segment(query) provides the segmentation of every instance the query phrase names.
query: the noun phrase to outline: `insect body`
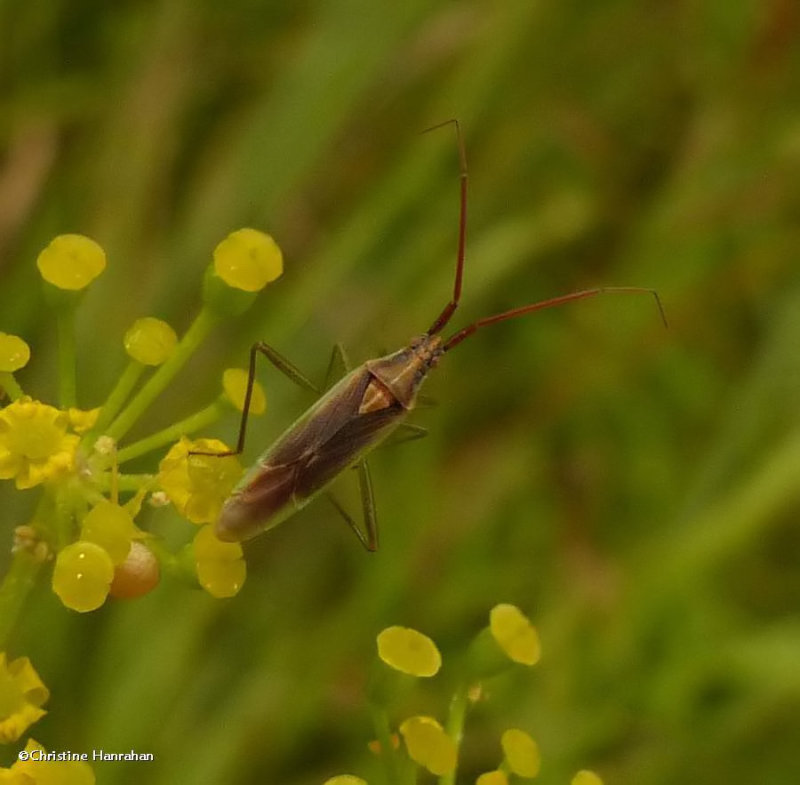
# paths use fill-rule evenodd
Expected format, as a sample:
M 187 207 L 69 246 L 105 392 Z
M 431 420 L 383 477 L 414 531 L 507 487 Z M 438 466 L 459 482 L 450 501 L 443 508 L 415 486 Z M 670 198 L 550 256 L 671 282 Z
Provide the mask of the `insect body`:
M 481 327 L 573 301 L 608 293 L 646 293 L 654 296 L 663 320 L 664 316 L 656 291 L 639 287 L 611 287 L 582 290 L 524 306 L 478 320 L 444 339 L 440 335 L 459 305 L 465 253 L 467 173 L 463 141 L 456 121 L 447 121 L 456 127 L 461 167 L 459 238 L 453 296 L 426 333 L 413 339 L 407 347 L 386 356 L 369 361 L 350 371 L 279 437 L 250 470 L 225 503 L 216 526 L 217 537 L 226 541 L 242 541 L 275 526 L 324 492 L 345 469 L 358 467 L 364 513 L 364 532 L 333 498 L 329 497 L 368 551 L 377 549 L 377 529 L 366 455 L 401 426 L 421 434 L 403 421 L 415 405 L 419 387 L 444 354 Z M 315 386 L 272 348 L 260 342 L 251 349 L 249 378 L 236 454 L 242 451 L 257 354 L 262 353 L 278 368 L 306 388 L 315 390 Z
M 369 361 L 351 371 L 329 390 L 264 453 L 226 502 L 217 525 L 217 535 L 224 540 L 243 540 L 277 525 L 314 498 L 348 467 L 362 465 L 366 454 L 383 441 L 400 425 L 415 405 L 417 391 L 431 368 L 435 366 L 443 350 L 439 336 L 425 335 L 413 340 L 408 347 L 387 356 Z M 375 528 L 368 523 L 366 537 L 359 537 L 371 551 L 377 546 Z M 362 471 L 362 496 L 371 495 L 365 465 Z M 365 498 L 365 505 L 371 504 L 371 498 Z

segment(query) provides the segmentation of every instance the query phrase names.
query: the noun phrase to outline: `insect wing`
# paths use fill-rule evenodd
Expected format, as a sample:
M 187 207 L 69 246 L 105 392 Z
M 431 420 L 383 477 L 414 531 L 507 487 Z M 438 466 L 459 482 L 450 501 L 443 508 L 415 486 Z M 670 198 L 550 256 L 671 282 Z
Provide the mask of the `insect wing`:
M 331 440 L 336 434 L 357 412 L 365 391 L 371 379 L 370 374 L 362 368 L 354 370 L 341 380 L 318 400 L 304 415 L 282 434 L 268 452 L 263 455 L 256 465 L 255 474 L 258 466 L 290 464 L 302 459 Z M 246 482 L 252 478 L 248 475 Z
M 245 540 L 278 523 L 295 509 L 294 496 L 298 467 L 297 463 L 285 465 L 269 465 L 262 467 L 249 484 L 231 496 L 226 502 L 216 526 L 216 535 L 223 541 L 240 541 Z
M 257 462 L 226 502 L 217 525 L 217 534 L 222 540 L 235 541 L 244 540 L 278 524 L 307 503 L 336 478 L 339 473 L 358 462 L 361 457 L 380 442 L 405 415 L 405 409 L 398 403 L 367 413 L 358 412 L 365 393 L 374 376 L 363 366 L 346 376 L 330 390 L 279 438 L 276 442 Z
M 358 462 L 363 456 L 384 439 L 406 414 L 405 409 L 398 404 L 380 410 L 352 416 L 308 461 L 301 469 L 297 479 L 297 494 L 301 497 L 310 497 L 324 488 L 342 471 Z

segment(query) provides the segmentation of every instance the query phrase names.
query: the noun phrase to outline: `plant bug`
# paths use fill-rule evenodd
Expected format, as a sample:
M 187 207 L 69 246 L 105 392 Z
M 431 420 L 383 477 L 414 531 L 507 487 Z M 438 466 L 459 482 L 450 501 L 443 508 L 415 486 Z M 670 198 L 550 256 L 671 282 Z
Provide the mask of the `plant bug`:
M 468 175 L 465 148 L 458 121 L 450 120 L 426 130 L 454 125 L 460 160 L 460 212 L 456 266 L 452 297 L 427 331 L 396 352 L 366 362 L 351 371 L 329 389 L 262 454 L 224 504 L 216 526 L 216 534 L 223 541 L 243 541 L 281 523 L 320 494 L 326 494 L 368 551 L 377 550 L 378 538 L 373 492 L 366 460 L 368 454 L 399 428 L 405 428 L 410 439 L 424 434 L 424 430 L 403 422 L 417 402 L 417 394 L 428 374 L 445 354 L 482 327 L 571 302 L 606 294 L 649 294 L 654 298 L 663 322 L 667 324 L 657 291 L 641 287 L 605 287 L 577 291 L 519 307 L 477 320 L 444 339 L 441 335 L 460 303 L 465 253 Z M 236 450 L 221 455 L 242 453 L 258 353 L 262 354 L 279 370 L 300 385 L 319 394 L 319 390 L 301 372 L 268 345 L 259 342 L 251 347 L 248 380 Z M 347 468 L 357 468 L 364 514 L 363 531 L 327 490 L 333 481 Z M 337 351 L 347 369 L 342 349 Z M 333 369 L 336 351 L 328 370 Z

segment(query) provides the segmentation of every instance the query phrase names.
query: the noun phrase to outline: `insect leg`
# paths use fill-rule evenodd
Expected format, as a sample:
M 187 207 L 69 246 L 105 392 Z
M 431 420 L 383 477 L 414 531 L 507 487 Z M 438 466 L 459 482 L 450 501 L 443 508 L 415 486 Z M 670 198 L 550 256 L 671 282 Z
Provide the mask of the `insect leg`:
M 376 511 L 372 484 L 368 466 L 365 459 L 355 466 L 359 473 L 359 483 L 363 514 L 364 530 L 362 530 L 331 493 L 326 494 L 333 505 L 354 532 L 365 549 L 371 552 L 377 550 L 378 541 Z M 334 379 L 341 375 L 336 371 L 340 369 L 345 373 L 351 371 L 351 364 L 342 343 L 337 342 L 333 348 L 325 380 L 324 389 L 328 388 Z
M 300 386 L 318 395 L 320 391 L 300 370 L 273 348 L 263 342 L 257 342 L 251 346 L 247 384 L 242 410 L 242 415 L 236 449 L 224 452 L 216 452 L 190 451 L 189 455 L 212 455 L 218 457 L 224 457 L 241 454 L 244 448 L 246 433 L 253 388 L 255 380 L 256 360 L 259 353 L 263 355 L 271 364 L 288 378 Z
M 239 455 L 244 449 L 244 441 L 247 430 L 247 418 L 250 413 L 250 400 L 253 396 L 253 387 L 256 377 L 256 357 L 260 354 L 264 355 L 283 375 L 290 379 L 296 384 L 317 395 L 321 394 L 316 385 L 295 366 L 281 354 L 263 341 L 259 341 L 250 347 L 250 369 L 247 376 L 247 389 L 244 396 L 244 406 L 242 406 L 242 420 L 239 426 L 239 438 L 236 444 L 236 449 L 228 454 Z
M 247 386 L 242 413 L 239 435 L 236 450 L 231 454 L 240 454 L 244 448 L 246 429 L 255 376 L 257 353 L 262 354 L 273 366 L 298 385 L 319 396 L 320 391 L 298 368 L 273 348 L 263 342 L 257 342 L 251 346 L 249 372 Z
M 387 440 L 382 446 L 395 446 L 406 442 L 416 440 L 428 436 L 428 430 L 424 427 L 408 423 L 401 423 L 397 428 L 393 434 L 389 436 Z
M 374 500 L 371 481 L 366 463 L 362 461 L 357 467 L 359 474 L 359 480 L 364 511 L 364 525 L 366 533 L 361 529 L 353 518 L 344 508 L 332 493 L 328 492 L 325 495 L 356 536 L 364 548 L 373 553 L 378 547 L 377 525 Z
M 248 380 L 249 385 L 252 386 L 255 368 L 255 353 L 259 352 L 268 359 L 271 364 L 288 378 L 299 386 L 318 395 L 321 393 L 320 389 L 312 382 L 293 364 L 276 350 L 263 342 L 258 342 L 251 347 L 250 364 L 250 376 Z
M 438 406 L 438 400 L 430 396 L 421 393 L 417 395 L 415 408 L 419 409 L 422 408 L 432 408 Z
M 323 390 L 327 390 L 335 380 L 339 378 L 352 369 L 350 361 L 342 344 L 337 341 L 333 347 L 323 386 Z
M 362 460 L 358 465 L 359 477 L 363 514 L 367 537 L 367 550 L 374 551 L 378 549 L 378 533 L 376 509 L 372 484 L 368 465 L 366 460 Z

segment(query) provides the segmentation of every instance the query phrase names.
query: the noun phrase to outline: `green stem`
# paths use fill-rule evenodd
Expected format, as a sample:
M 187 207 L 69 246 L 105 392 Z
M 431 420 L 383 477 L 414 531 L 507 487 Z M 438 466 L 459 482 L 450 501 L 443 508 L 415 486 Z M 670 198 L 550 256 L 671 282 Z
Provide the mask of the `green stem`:
M 129 492 L 137 492 L 144 486 L 152 482 L 154 475 L 150 474 L 119 474 L 117 482 L 118 491 Z M 111 484 L 110 473 L 105 473 L 100 479 L 100 486 L 105 490 L 110 490 Z
M 210 311 L 204 307 L 198 315 L 168 359 L 155 372 L 106 431 L 106 433 L 118 442 L 127 432 L 143 413 L 165 388 L 204 339 L 218 318 Z
M 55 536 L 56 550 L 60 552 L 65 547 L 74 539 L 74 515 L 73 496 L 70 489 L 62 486 L 56 489 L 54 502 L 53 532 Z
M 34 554 L 24 549 L 20 549 L 14 554 L 9 570 L 0 586 L 0 650 L 6 649 L 10 635 L 14 628 L 27 598 L 34 586 L 42 563 Z
M 456 765 L 451 773 L 441 776 L 438 781 L 439 785 L 454 785 L 456 779 L 458 755 L 462 739 L 468 705 L 468 688 L 465 683 L 461 683 L 457 687 L 451 700 L 448 717 L 445 730 L 455 744 L 456 750 Z
M 90 444 L 103 432 L 113 419 L 117 415 L 144 371 L 145 367 L 142 363 L 132 359 L 120 377 L 103 406 L 97 421 L 91 430 L 84 438 L 84 443 Z
M 74 322 L 75 310 L 71 303 L 58 309 L 57 322 L 59 349 L 59 373 L 60 407 L 65 409 L 76 406 L 76 352 Z
M 388 785 L 401 785 L 401 778 L 397 755 L 392 742 L 391 728 L 388 716 L 385 710 L 379 706 L 371 705 L 370 710 L 377 739 L 380 745 L 381 753 L 380 757 L 383 762 Z
M 24 395 L 24 393 L 11 372 L 0 372 L 0 388 L 4 389 L 12 401 L 16 401 Z
M 181 570 L 179 563 L 179 557 L 168 548 L 160 538 L 154 536 L 148 538 L 144 542 L 148 548 L 156 557 L 163 572 L 168 574 L 177 575 Z M 196 584 L 196 575 L 194 558 L 192 558 L 190 573 L 192 582 Z M 184 571 L 180 577 L 185 577 L 186 573 Z
M 163 446 L 178 441 L 180 437 L 201 429 L 218 420 L 222 413 L 225 405 L 223 397 L 222 397 L 203 409 L 172 425 L 150 436 L 136 442 L 118 451 L 116 460 L 120 464 L 138 457 Z

